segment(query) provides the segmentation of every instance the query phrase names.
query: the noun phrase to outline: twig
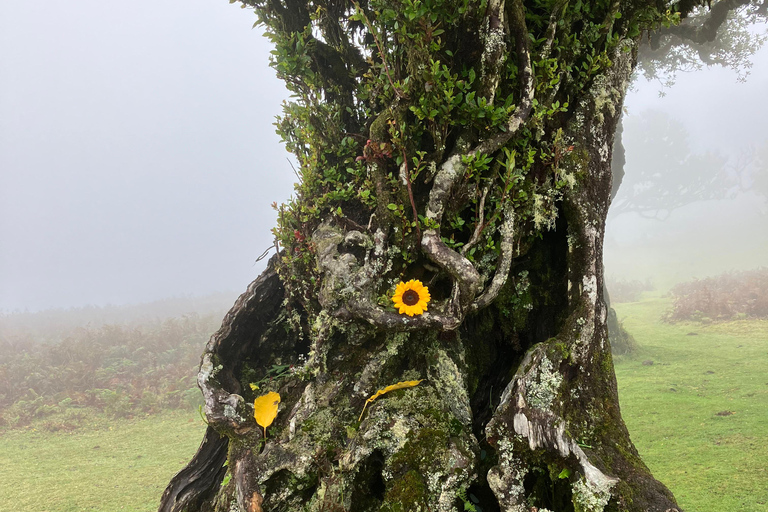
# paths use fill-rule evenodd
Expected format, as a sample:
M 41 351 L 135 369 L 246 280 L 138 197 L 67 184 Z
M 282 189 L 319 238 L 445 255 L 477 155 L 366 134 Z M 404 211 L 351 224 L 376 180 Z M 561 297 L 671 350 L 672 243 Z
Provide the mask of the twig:
M 417 210 L 412 190 L 412 186 L 410 177 L 410 173 L 407 161 L 407 156 L 404 148 L 401 147 L 401 151 L 403 159 L 404 170 L 404 174 L 408 193 L 410 202 L 412 207 L 413 217 L 418 237 L 420 241 L 422 236 L 420 228 Z
M 385 72 L 392 88 L 396 96 L 400 98 L 404 96 L 403 95 L 394 84 L 390 73 L 385 54 L 384 54 L 382 46 L 367 16 L 356 0 L 352 0 L 352 2 L 362 15 L 364 19 L 369 32 L 373 37 L 381 57 Z
M 548 59 L 550 54 L 551 48 L 556 34 L 558 21 L 560 20 L 560 11 L 567 6 L 569 0 L 560 0 L 554 7 L 550 17 L 546 34 L 547 34 L 546 40 L 541 49 L 541 59 Z
M 273 245 L 269 247 L 255 260 L 254 264 L 264 259 L 273 248 L 276 248 L 276 245 L 273 244 Z
M 493 278 L 490 284 L 476 300 L 472 303 L 471 310 L 479 310 L 484 308 L 490 304 L 498 295 L 507 280 L 515 252 L 514 247 L 514 210 L 511 206 L 511 201 L 505 209 L 505 218 L 500 230 L 501 234 L 500 248 L 501 250 L 497 263 L 497 267 Z
M 472 236 L 468 242 L 461 249 L 461 254 L 466 255 L 470 248 L 479 242 L 480 236 L 486 225 L 484 221 L 484 208 L 487 195 L 490 189 L 490 183 L 486 185 L 483 191 L 479 206 L 478 214 L 478 218 L 476 222 L 476 226 Z
M 290 160 L 290 159 L 286 157 L 286 159 L 291 167 L 295 175 L 299 181 L 300 183 L 301 179 L 301 178 L 299 174 L 295 168 L 293 164 Z

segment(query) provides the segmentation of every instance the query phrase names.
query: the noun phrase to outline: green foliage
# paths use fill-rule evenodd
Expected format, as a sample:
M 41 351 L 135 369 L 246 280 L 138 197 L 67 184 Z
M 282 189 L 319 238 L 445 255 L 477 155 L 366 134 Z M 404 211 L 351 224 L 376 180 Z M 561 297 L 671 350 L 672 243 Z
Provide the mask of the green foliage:
M 278 271 L 287 289 L 289 309 L 296 305 L 311 317 L 317 313 L 320 277 L 311 236 L 324 220 L 370 234 L 380 229 L 387 238 L 386 272 L 372 296 L 381 296 L 387 286 L 421 261 L 420 233 L 438 228 L 444 243 L 470 260 L 486 278 L 494 273 L 500 251 L 501 223 L 508 216 L 515 215 L 515 246 L 524 246 L 554 225 L 565 194 L 580 186 L 589 157 L 588 149 L 575 147 L 573 108 L 612 65 L 610 56 L 622 41 L 639 37 L 639 32 L 676 19 L 675 14 L 659 12 L 659 7 L 603 0 L 597 2 L 534 0 L 506 3 L 503 29 L 492 27 L 495 14 L 488 2 L 433 0 L 373 0 L 341 2 L 326 0 L 299 0 L 285 5 L 259 0 L 241 0 L 253 9 L 273 46 L 271 64 L 292 94 L 275 126 L 281 138 L 300 163 L 295 197 L 277 209 L 276 243 L 283 249 Z M 425 215 L 435 177 L 455 154 L 462 157 L 457 168 L 462 175 L 446 201 L 440 224 Z M 491 145 L 487 155 L 469 151 L 509 132 L 511 116 L 530 100 L 521 87 L 529 72 L 533 75 L 533 98 L 530 115 L 503 146 Z M 614 100 L 605 96 L 598 109 L 615 110 Z M 524 46 L 528 47 L 529 58 L 521 58 Z
M 479 500 L 472 494 L 468 494 L 467 489 L 462 488 L 457 491 L 456 496 L 463 506 L 463 510 L 466 512 L 482 512 L 482 509 L 479 505 Z
M 290 365 L 274 364 L 267 370 L 266 374 L 261 374 L 247 366 L 243 368 L 242 372 L 243 378 L 248 379 L 250 388 L 255 391 L 259 390 L 262 385 L 273 380 L 281 378 L 289 373 Z

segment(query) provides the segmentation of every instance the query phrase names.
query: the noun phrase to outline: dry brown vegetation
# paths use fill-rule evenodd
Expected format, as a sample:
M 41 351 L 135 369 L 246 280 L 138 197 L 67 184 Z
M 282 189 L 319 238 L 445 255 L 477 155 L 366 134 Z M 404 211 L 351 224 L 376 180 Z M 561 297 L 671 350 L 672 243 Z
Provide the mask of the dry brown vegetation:
M 57 340 L 55 329 L 15 330 L 14 334 L 0 331 L 0 425 L 15 427 L 25 425 L 35 419 L 67 412 L 69 417 L 76 418 L 85 410 L 95 410 L 116 417 L 128 417 L 138 414 L 151 414 L 167 409 L 196 407 L 202 399 L 195 380 L 201 351 L 212 332 L 218 328 L 223 313 L 218 312 L 205 315 L 191 314 L 160 320 L 148 320 L 119 324 L 89 325 L 67 328 Z M 46 322 L 49 312 L 36 313 L 39 326 Z M 65 316 L 60 310 L 52 313 L 57 325 Z
M 663 317 L 667 321 L 672 322 L 686 320 L 702 321 L 704 322 L 735 319 L 740 317 L 761 318 L 768 318 L 768 267 L 740 272 L 731 272 L 703 279 L 698 279 L 678 284 L 670 291 L 674 301 L 672 309 Z
M 616 279 L 612 276 L 607 278 L 607 286 L 611 302 L 614 303 L 622 303 L 635 302 L 639 301 L 643 292 L 648 291 L 652 291 L 654 287 L 650 279 L 646 279 L 645 281 Z

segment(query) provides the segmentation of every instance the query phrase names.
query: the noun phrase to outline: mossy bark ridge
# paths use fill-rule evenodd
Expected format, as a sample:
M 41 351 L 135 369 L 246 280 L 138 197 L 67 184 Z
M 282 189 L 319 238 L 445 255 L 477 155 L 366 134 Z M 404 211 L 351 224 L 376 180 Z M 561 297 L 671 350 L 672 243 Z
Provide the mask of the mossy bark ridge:
M 282 250 L 235 304 L 204 350 L 198 379 L 209 427 L 197 456 L 168 484 L 160 511 L 261 511 L 442 512 L 480 508 L 485 512 L 574 511 L 677 511 L 675 499 L 640 460 L 621 418 L 606 325 L 607 310 L 603 298 L 602 242 L 611 192 L 611 148 L 642 32 L 684 18 L 698 3 L 677 7 L 650 1 L 490 0 L 477 3 L 447 0 L 360 1 L 248 0 L 275 45 L 273 65 L 292 93 L 277 129 L 302 166 L 295 199 L 280 207 L 275 236 Z M 427 312 L 412 316 L 398 314 L 391 300 L 398 283 L 411 280 L 425 284 L 431 296 Z M 282 401 L 266 438 L 253 418 L 253 398 L 275 391 Z M 392 384 L 423 379 L 419 384 L 367 399 Z

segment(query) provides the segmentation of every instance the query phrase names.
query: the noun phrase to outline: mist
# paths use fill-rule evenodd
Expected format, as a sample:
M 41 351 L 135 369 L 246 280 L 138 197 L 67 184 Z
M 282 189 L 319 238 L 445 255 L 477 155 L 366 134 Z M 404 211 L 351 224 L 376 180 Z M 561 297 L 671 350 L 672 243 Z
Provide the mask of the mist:
M 292 191 L 294 176 L 272 124 L 286 93 L 268 66 L 268 43 L 253 26 L 254 14 L 223 2 L 193 1 L 109 3 L 85 1 L 74 3 L 3 2 L 0 11 L 0 310 L 38 310 L 43 308 L 145 302 L 171 296 L 242 290 L 264 267 L 253 262 L 271 243 L 270 229 L 276 219 L 270 203 L 286 201 Z
M 121 4 L 86 1 L 63 4 L 4 2 L 0 7 L 0 281 L 0 312 L 151 302 L 164 298 L 225 292 L 233 297 L 264 269 L 255 259 L 271 245 L 275 214 L 270 204 L 288 199 L 295 177 L 272 124 L 287 93 L 268 65 L 270 45 L 253 26 L 253 12 L 211 0 L 152 2 L 145 0 Z M 665 167 L 652 178 L 660 191 L 673 186 L 682 168 L 700 158 L 722 175 L 725 194 L 698 197 L 661 213 L 644 210 L 611 211 L 605 245 L 606 274 L 623 279 L 651 279 L 661 285 L 729 270 L 768 265 L 767 195 L 756 186 L 764 181 L 768 156 L 768 120 L 763 96 L 768 87 L 768 48 L 755 54 L 749 79 L 739 84 L 735 71 L 713 67 L 694 73 L 680 73 L 676 85 L 660 93 L 660 84 L 639 78 L 627 99 L 624 136 L 627 180 L 649 166 Z M 664 146 L 664 139 L 653 141 L 654 129 L 643 129 L 642 118 L 659 114 L 675 124 L 672 159 L 665 163 L 653 148 Z M 626 185 L 616 198 L 616 204 L 638 189 Z
M 735 71 L 714 66 L 694 72 L 680 74 L 676 84 L 664 89 L 656 82 L 637 79 L 625 102 L 623 141 L 626 152 L 625 177 L 609 211 L 605 242 L 606 275 L 611 279 L 648 281 L 664 290 L 681 281 L 768 266 L 768 122 L 767 109 L 761 97 L 768 88 L 768 48 L 764 47 L 754 55 L 749 76 L 742 82 Z

